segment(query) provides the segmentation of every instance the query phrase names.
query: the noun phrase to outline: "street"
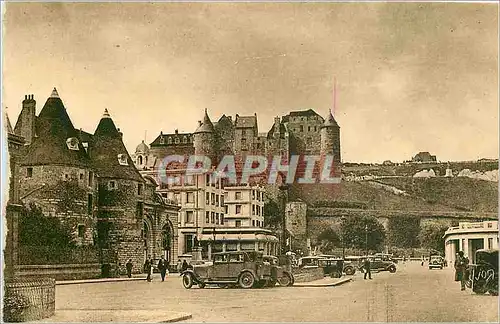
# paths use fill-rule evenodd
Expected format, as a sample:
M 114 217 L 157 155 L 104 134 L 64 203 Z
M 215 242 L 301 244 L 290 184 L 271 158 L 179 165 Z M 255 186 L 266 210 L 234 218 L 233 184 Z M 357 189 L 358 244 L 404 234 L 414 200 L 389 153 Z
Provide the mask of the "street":
M 191 322 L 398 322 L 498 322 L 498 297 L 472 294 L 470 290 L 460 291 L 460 284 L 454 281 L 453 269 L 431 270 L 417 262 L 403 264 L 399 262 L 397 273 L 382 272 L 373 274 L 373 280 L 364 280 L 361 273 L 355 273 L 352 282 L 336 287 L 307 288 L 299 287 L 279 287 L 268 289 L 231 289 L 209 288 L 201 289 L 194 287 L 189 290 L 183 289 L 179 275 L 173 274 L 162 283 L 157 276 L 153 282 L 139 281 L 85 284 L 57 286 L 56 293 L 56 310 L 87 309 L 136 310 L 166 310 L 192 313 Z

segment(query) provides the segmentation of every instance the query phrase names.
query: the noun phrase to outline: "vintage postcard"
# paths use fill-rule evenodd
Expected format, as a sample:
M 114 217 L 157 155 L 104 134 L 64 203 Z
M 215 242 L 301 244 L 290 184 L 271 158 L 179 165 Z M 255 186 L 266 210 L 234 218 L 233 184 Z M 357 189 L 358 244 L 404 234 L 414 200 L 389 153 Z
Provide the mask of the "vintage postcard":
M 498 322 L 498 104 L 498 51 L 499 45 L 498 2 L 377 2 L 362 1 L 326 2 L 2 2 L 2 121 L 3 321 L 8 322 Z

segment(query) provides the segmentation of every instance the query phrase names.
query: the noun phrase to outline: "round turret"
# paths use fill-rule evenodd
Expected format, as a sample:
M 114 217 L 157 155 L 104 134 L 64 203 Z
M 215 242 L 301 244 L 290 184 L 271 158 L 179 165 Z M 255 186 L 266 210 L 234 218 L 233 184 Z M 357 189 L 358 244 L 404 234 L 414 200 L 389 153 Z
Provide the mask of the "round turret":
M 321 141 L 321 155 L 333 155 L 334 161 L 341 162 L 340 145 L 340 128 L 333 116 L 330 110 L 329 114 L 324 123 L 321 127 L 320 133 Z
M 208 157 L 214 162 L 215 153 L 214 140 L 215 142 L 214 133 L 214 127 L 209 117 L 206 108 L 204 117 L 203 122 L 199 122 L 199 125 L 193 136 L 194 138 L 194 146 L 196 155 L 202 155 Z

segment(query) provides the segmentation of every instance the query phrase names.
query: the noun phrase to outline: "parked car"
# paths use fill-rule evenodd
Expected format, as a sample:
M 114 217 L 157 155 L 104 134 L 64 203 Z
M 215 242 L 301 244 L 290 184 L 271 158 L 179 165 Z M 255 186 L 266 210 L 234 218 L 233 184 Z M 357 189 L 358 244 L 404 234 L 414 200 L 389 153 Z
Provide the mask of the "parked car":
M 436 268 L 443 269 L 444 265 L 444 260 L 442 256 L 438 255 L 431 255 L 429 261 L 428 269 L 432 269 Z
M 239 251 L 235 252 L 213 253 L 213 263 L 194 265 L 193 268 L 182 272 L 182 278 L 183 286 L 188 289 L 195 285 L 202 288 L 209 284 L 216 284 L 222 286 L 238 286 L 246 289 L 259 286 L 264 286 L 268 282 L 272 280 L 269 262 L 264 262 L 262 252 L 252 251 Z
M 488 293 L 494 296 L 498 296 L 498 268 L 499 264 L 498 253 L 498 249 L 481 249 L 476 251 L 475 256 L 475 264 L 470 265 L 470 272 L 469 281 L 467 286 L 472 289 L 473 292 L 477 294 L 483 294 Z
M 396 265 L 398 262 L 398 260 L 392 255 L 394 254 L 382 253 L 376 253 L 372 256 L 377 257 L 379 257 L 383 259 L 385 261 L 391 261 L 395 263 Z
M 334 278 L 339 278 L 341 277 L 343 272 L 344 272 L 344 260 L 340 258 L 327 258 L 319 260 L 319 266 L 322 267 L 325 275 L 330 276 Z
M 319 260 L 323 259 L 322 257 L 318 256 L 306 256 L 308 257 L 303 257 L 298 260 L 298 267 L 301 268 L 318 267 L 319 265 Z
M 276 285 L 276 282 L 278 282 L 280 286 L 292 286 L 294 283 L 294 278 L 292 273 L 291 268 L 286 265 L 280 266 L 279 262 L 279 258 L 274 256 L 267 255 L 263 257 L 264 264 L 263 267 L 264 277 L 269 278 L 268 280 L 264 279 L 257 284 L 257 286 L 267 286 L 272 287 Z
M 371 270 L 382 271 L 388 271 L 392 273 L 395 273 L 397 268 L 395 263 L 387 257 L 375 256 L 369 256 L 371 263 Z

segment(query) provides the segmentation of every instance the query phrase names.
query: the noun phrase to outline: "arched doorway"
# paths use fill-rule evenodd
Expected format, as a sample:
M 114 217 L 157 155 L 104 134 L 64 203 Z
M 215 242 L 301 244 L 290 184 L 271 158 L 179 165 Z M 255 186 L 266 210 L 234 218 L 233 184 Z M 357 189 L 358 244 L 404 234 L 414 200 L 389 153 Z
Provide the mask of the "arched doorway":
M 162 252 L 165 259 L 168 263 L 171 263 L 172 254 L 171 252 L 173 245 L 173 231 L 172 224 L 169 222 L 163 226 L 161 233 L 161 240 Z

